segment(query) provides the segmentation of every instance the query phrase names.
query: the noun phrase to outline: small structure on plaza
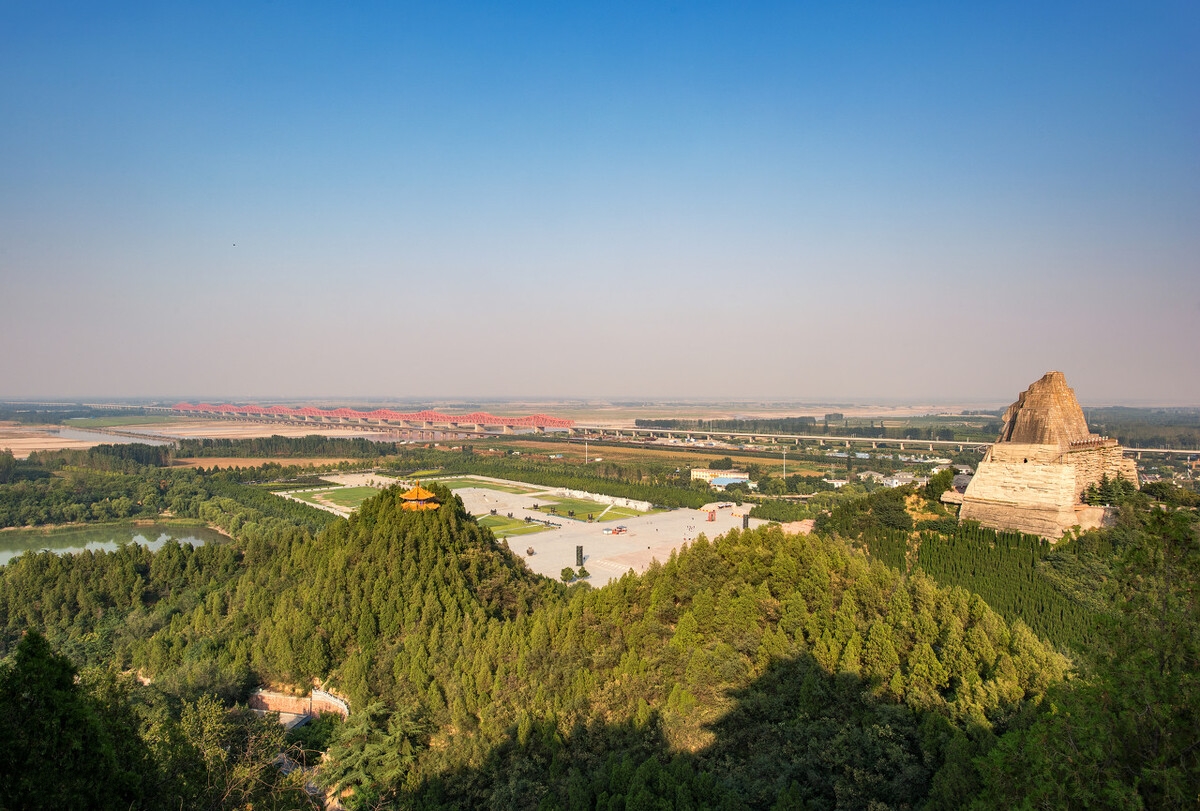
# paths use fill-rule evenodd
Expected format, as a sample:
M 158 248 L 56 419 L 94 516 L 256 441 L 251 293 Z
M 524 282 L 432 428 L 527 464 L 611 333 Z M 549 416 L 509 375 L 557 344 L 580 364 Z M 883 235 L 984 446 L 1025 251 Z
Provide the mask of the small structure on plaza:
M 1089 433 L 1085 416 L 1062 372 L 1053 371 L 1031 385 L 1005 412 L 1002 432 L 987 453 L 961 497 L 960 520 L 974 520 L 987 527 L 1025 532 L 1056 540 L 1073 527 L 1087 529 L 1102 525 L 1106 508 L 1084 505 L 1082 496 L 1090 485 L 1118 478 L 1138 485 L 1136 462 L 1125 457 L 1118 440 Z
M 402 500 L 402 509 L 414 511 L 435 510 L 440 506 L 440 501 L 434 493 L 420 486 L 419 481 L 414 487 L 400 496 Z

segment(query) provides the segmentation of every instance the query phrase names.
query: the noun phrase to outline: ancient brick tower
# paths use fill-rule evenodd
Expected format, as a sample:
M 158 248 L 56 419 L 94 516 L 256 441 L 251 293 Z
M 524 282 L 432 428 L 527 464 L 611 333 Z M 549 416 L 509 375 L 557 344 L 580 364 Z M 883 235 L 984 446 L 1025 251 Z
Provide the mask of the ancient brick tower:
M 1085 529 L 1100 526 L 1104 516 L 1104 508 L 1084 506 L 1081 497 L 1089 485 L 1119 476 L 1137 485 L 1136 463 L 1126 458 L 1116 440 L 1089 433 L 1083 412 L 1062 373 L 1054 371 L 1032 384 L 1005 412 L 1002 433 L 986 455 L 962 497 L 960 520 L 975 520 L 988 527 L 1017 530 L 1057 540 L 1067 530 L 1077 525 Z

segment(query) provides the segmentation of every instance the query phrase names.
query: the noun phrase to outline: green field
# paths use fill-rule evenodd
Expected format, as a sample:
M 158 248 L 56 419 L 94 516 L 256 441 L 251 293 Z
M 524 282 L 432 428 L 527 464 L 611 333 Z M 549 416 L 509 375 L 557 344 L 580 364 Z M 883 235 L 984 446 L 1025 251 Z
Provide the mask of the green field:
M 416 471 L 410 474 L 406 474 L 405 478 L 411 479 L 416 478 L 423 478 L 436 475 L 442 472 L 441 468 L 436 469 L 425 469 Z
M 663 512 L 665 510 L 657 509 L 653 509 L 648 512 L 643 512 L 630 508 L 617 505 L 613 505 L 605 515 L 599 520 L 606 521 L 611 521 L 638 517 Z
M 319 492 L 327 501 L 344 508 L 351 509 L 357 509 L 364 501 L 377 495 L 382 491 L 378 488 L 366 486 L 357 487 L 343 487 Z
M 504 516 L 495 516 L 488 515 L 477 518 L 479 524 L 490 529 L 497 538 L 537 533 L 549 529 L 544 525 L 525 521 L 518 519 L 511 519 Z
M 643 512 L 627 507 L 616 505 L 609 505 L 586 499 L 555 497 L 548 497 L 539 501 L 541 512 L 549 514 L 549 507 L 553 506 L 558 516 L 567 517 L 568 511 L 575 510 L 575 520 L 581 520 L 586 521 L 589 513 L 593 515 L 595 520 L 604 522 L 622 520 L 653 514 L 663 510 L 652 510 L 648 512 Z
M 291 493 L 293 497 L 318 506 L 326 506 L 330 504 L 349 510 L 355 510 L 366 500 L 379 494 L 382 489 L 368 486 L 350 487 L 337 487 Z
M 297 499 L 316 505 L 320 505 L 323 503 L 316 500 L 315 496 L 319 494 L 323 495 L 329 492 L 328 490 L 318 490 L 314 491 L 296 492 L 288 494 Z
M 539 488 L 512 484 L 504 484 L 468 477 L 458 477 L 449 479 L 431 480 L 427 483 L 436 483 L 447 487 L 452 490 L 467 488 L 471 487 L 499 491 L 514 494 L 537 492 Z

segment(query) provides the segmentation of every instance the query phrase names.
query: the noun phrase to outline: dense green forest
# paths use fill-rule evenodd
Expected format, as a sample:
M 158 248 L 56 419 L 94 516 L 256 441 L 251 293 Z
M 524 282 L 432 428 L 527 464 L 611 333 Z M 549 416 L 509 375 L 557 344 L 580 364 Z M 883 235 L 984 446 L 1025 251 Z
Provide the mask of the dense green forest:
M 150 413 L 141 408 L 94 408 L 77 404 L 52 405 L 38 404 L 8 403 L 0 406 L 0 420 L 31 424 L 60 424 L 72 419 L 90 419 L 110 417 L 146 416 Z
M 341 438 L 314 434 L 302 437 L 290 437 L 276 436 L 241 439 L 182 439 L 178 441 L 177 456 L 184 458 L 204 458 L 221 457 L 244 458 L 298 457 L 313 457 L 371 459 L 389 455 L 395 455 L 402 446 L 394 442 L 374 441 L 363 437 Z
M 311 807 L 298 778 L 285 778 L 274 766 L 276 753 L 330 747 L 316 780 L 347 795 L 352 807 L 732 808 L 1183 807 L 1200 794 L 1197 588 L 1200 563 L 1195 513 L 1164 487 L 1165 509 L 1140 494 L 1122 502 L 1119 526 L 1052 547 L 913 515 L 915 492 L 882 491 L 832 503 L 812 536 L 785 535 L 776 527 L 702 538 L 648 571 L 601 588 L 566 586 L 534 575 L 445 489 L 436 512 L 404 512 L 396 491 L 386 489 L 347 521 L 248 485 L 268 472 L 210 473 L 145 466 L 128 473 L 65 465 L 0 486 L 0 504 L 14 504 L 17 518 L 127 499 L 140 510 L 200 518 L 231 535 L 230 543 L 62 556 L 26 553 L 0 571 L 0 693 L 10 711 L 0 724 L 0 741 L 29 754 L 0 766 L 0 805 L 20 807 Z M 308 684 L 315 679 L 350 697 L 351 717 L 298 744 L 235 707 L 259 683 Z M 37 791 L 84 748 L 99 754 L 79 766 L 82 777 Z
M 1087 533 L 1052 543 L 1036 536 L 991 530 L 970 522 L 960 524 L 934 504 L 925 503 L 932 516 L 916 524 L 904 506 L 915 495 L 911 488 L 888 489 L 831 504 L 816 516 L 816 528 L 841 539 L 892 567 L 905 572 L 921 571 L 946 587 L 960 586 L 981 596 L 1008 620 L 1021 620 L 1041 636 L 1064 648 L 1082 652 L 1093 646 L 1105 610 L 1101 587 L 1112 578 L 1111 564 L 1121 544 L 1158 499 L 1172 509 L 1196 507 L 1197 493 L 1155 482 L 1140 492 L 1129 488 L 1113 488 L 1111 502 L 1120 504 L 1118 526 L 1110 531 Z

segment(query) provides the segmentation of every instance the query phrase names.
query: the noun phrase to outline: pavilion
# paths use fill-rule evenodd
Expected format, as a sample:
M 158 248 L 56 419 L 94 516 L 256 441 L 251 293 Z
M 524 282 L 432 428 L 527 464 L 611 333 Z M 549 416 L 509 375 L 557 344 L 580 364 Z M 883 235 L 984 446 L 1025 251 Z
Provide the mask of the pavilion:
M 433 510 L 438 509 L 440 502 L 436 495 L 430 491 L 422 487 L 418 484 L 400 496 L 402 500 L 402 509 L 414 511 Z

